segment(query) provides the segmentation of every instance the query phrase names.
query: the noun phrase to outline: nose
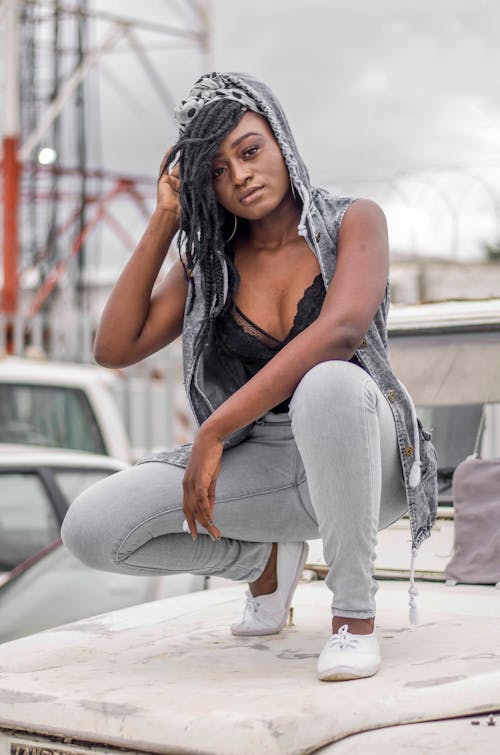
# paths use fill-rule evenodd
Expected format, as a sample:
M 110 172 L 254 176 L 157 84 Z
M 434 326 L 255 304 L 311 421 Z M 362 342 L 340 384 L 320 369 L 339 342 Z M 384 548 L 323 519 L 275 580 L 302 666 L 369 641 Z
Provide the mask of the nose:
M 252 175 L 251 166 L 247 163 L 242 162 L 232 166 L 232 178 L 233 184 L 235 188 L 239 188 L 244 187 L 247 182 L 248 182 Z

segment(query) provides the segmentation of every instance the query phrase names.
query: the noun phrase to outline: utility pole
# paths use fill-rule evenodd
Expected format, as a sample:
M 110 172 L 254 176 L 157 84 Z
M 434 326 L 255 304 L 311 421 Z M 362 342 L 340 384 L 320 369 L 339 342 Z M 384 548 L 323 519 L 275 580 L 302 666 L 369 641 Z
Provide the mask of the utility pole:
M 12 323 L 8 320 L 15 315 L 18 309 L 18 264 L 19 250 L 18 219 L 21 167 L 18 157 L 20 123 L 19 116 L 18 58 L 19 22 L 18 0 L 4 0 L 4 9 L 6 40 L 5 51 L 5 110 L 2 141 L 3 151 L 3 205 L 4 209 L 3 222 L 3 275 L 2 308 L 8 324 L 8 329 L 6 342 L 8 352 L 12 351 Z

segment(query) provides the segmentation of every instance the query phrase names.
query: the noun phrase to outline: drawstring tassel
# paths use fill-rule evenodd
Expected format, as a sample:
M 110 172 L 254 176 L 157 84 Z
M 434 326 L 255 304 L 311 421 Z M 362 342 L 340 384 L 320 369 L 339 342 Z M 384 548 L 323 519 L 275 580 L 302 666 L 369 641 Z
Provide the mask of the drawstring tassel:
M 420 481 L 421 477 L 421 461 L 419 460 L 413 463 L 410 473 L 409 478 L 409 484 L 411 488 L 415 488 Z
M 298 226 L 297 227 L 298 235 L 302 237 L 307 237 L 307 232 L 306 223 L 311 202 L 309 193 L 303 182 L 297 178 L 295 182 L 296 187 L 302 199 L 303 204 Z
M 419 594 L 415 584 L 415 560 L 418 554 L 418 549 L 412 546 L 410 569 L 410 586 L 408 591 L 410 596 L 409 603 L 410 608 L 409 611 L 409 620 L 412 625 L 417 625 L 419 622 L 418 610 L 416 598 Z

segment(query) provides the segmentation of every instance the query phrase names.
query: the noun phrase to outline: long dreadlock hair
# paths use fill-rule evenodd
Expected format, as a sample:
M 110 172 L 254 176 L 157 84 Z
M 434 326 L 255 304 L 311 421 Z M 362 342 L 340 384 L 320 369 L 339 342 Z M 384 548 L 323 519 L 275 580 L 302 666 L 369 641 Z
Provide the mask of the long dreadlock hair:
M 180 187 L 180 226 L 178 240 L 179 256 L 183 265 L 185 278 L 191 286 L 190 313 L 196 296 L 195 285 L 192 270 L 197 262 L 200 266 L 202 288 L 205 299 L 205 310 L 202 325 L 195 339 L 194 352 L 197 356 L 210 327 L 210 313 L 212 301 L 219 303 L 223 301 L 223 260 L 227 262 L 229 270 L 229 286 L 232 291 L 238 276 L 226 238 L 230 237 L 233 221 L 232 216 L 217 202 L 212 181 L 211 163 L 223 138 L 237 125 L 245 111 L 244 105 L 229 99 L 222 99 L 205 106 L 189 124 L 173 148 L 165 164 L 162 175 L 178 157 L 181 178 Z M 182 259 L 181 250 L 185 246 L 188 268 Z M 229 306 L 229 296 L 223 311 Z

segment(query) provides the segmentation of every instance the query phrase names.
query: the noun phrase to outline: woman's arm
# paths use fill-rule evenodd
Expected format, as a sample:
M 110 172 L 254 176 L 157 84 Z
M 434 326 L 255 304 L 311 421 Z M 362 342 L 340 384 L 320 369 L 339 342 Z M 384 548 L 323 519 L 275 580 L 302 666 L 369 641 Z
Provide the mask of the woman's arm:
M 221 405 L 201 426 L 200 431 L 220 440 L 257 418 L 292 394 L 305 373 L 318 363 L 334 359 L 349 360 L 361 342 L 383 298 L 387 284 L 389 252 L 385 215 L 377 203 L 360 198 L 350 205 L 345 214 L 339 232 L 336 269 L 318 318 L 284 347 L 253 377 Z
M 123 367 L 137 362 L 171 342 L 181 334 L 187 290 L 183 267 L 180 260 L 176 261 L 162 282 L 153 290 L 157 277 L 179 224 L 179 179 L 178 169 L 160 176 L 169 152 L 167 152 L 162 162 L 157 194 L 157 206 L 138 245 L 115 285 L 102 314 L 94 345 L 94 354 L 97 362 L 108 367 Z

